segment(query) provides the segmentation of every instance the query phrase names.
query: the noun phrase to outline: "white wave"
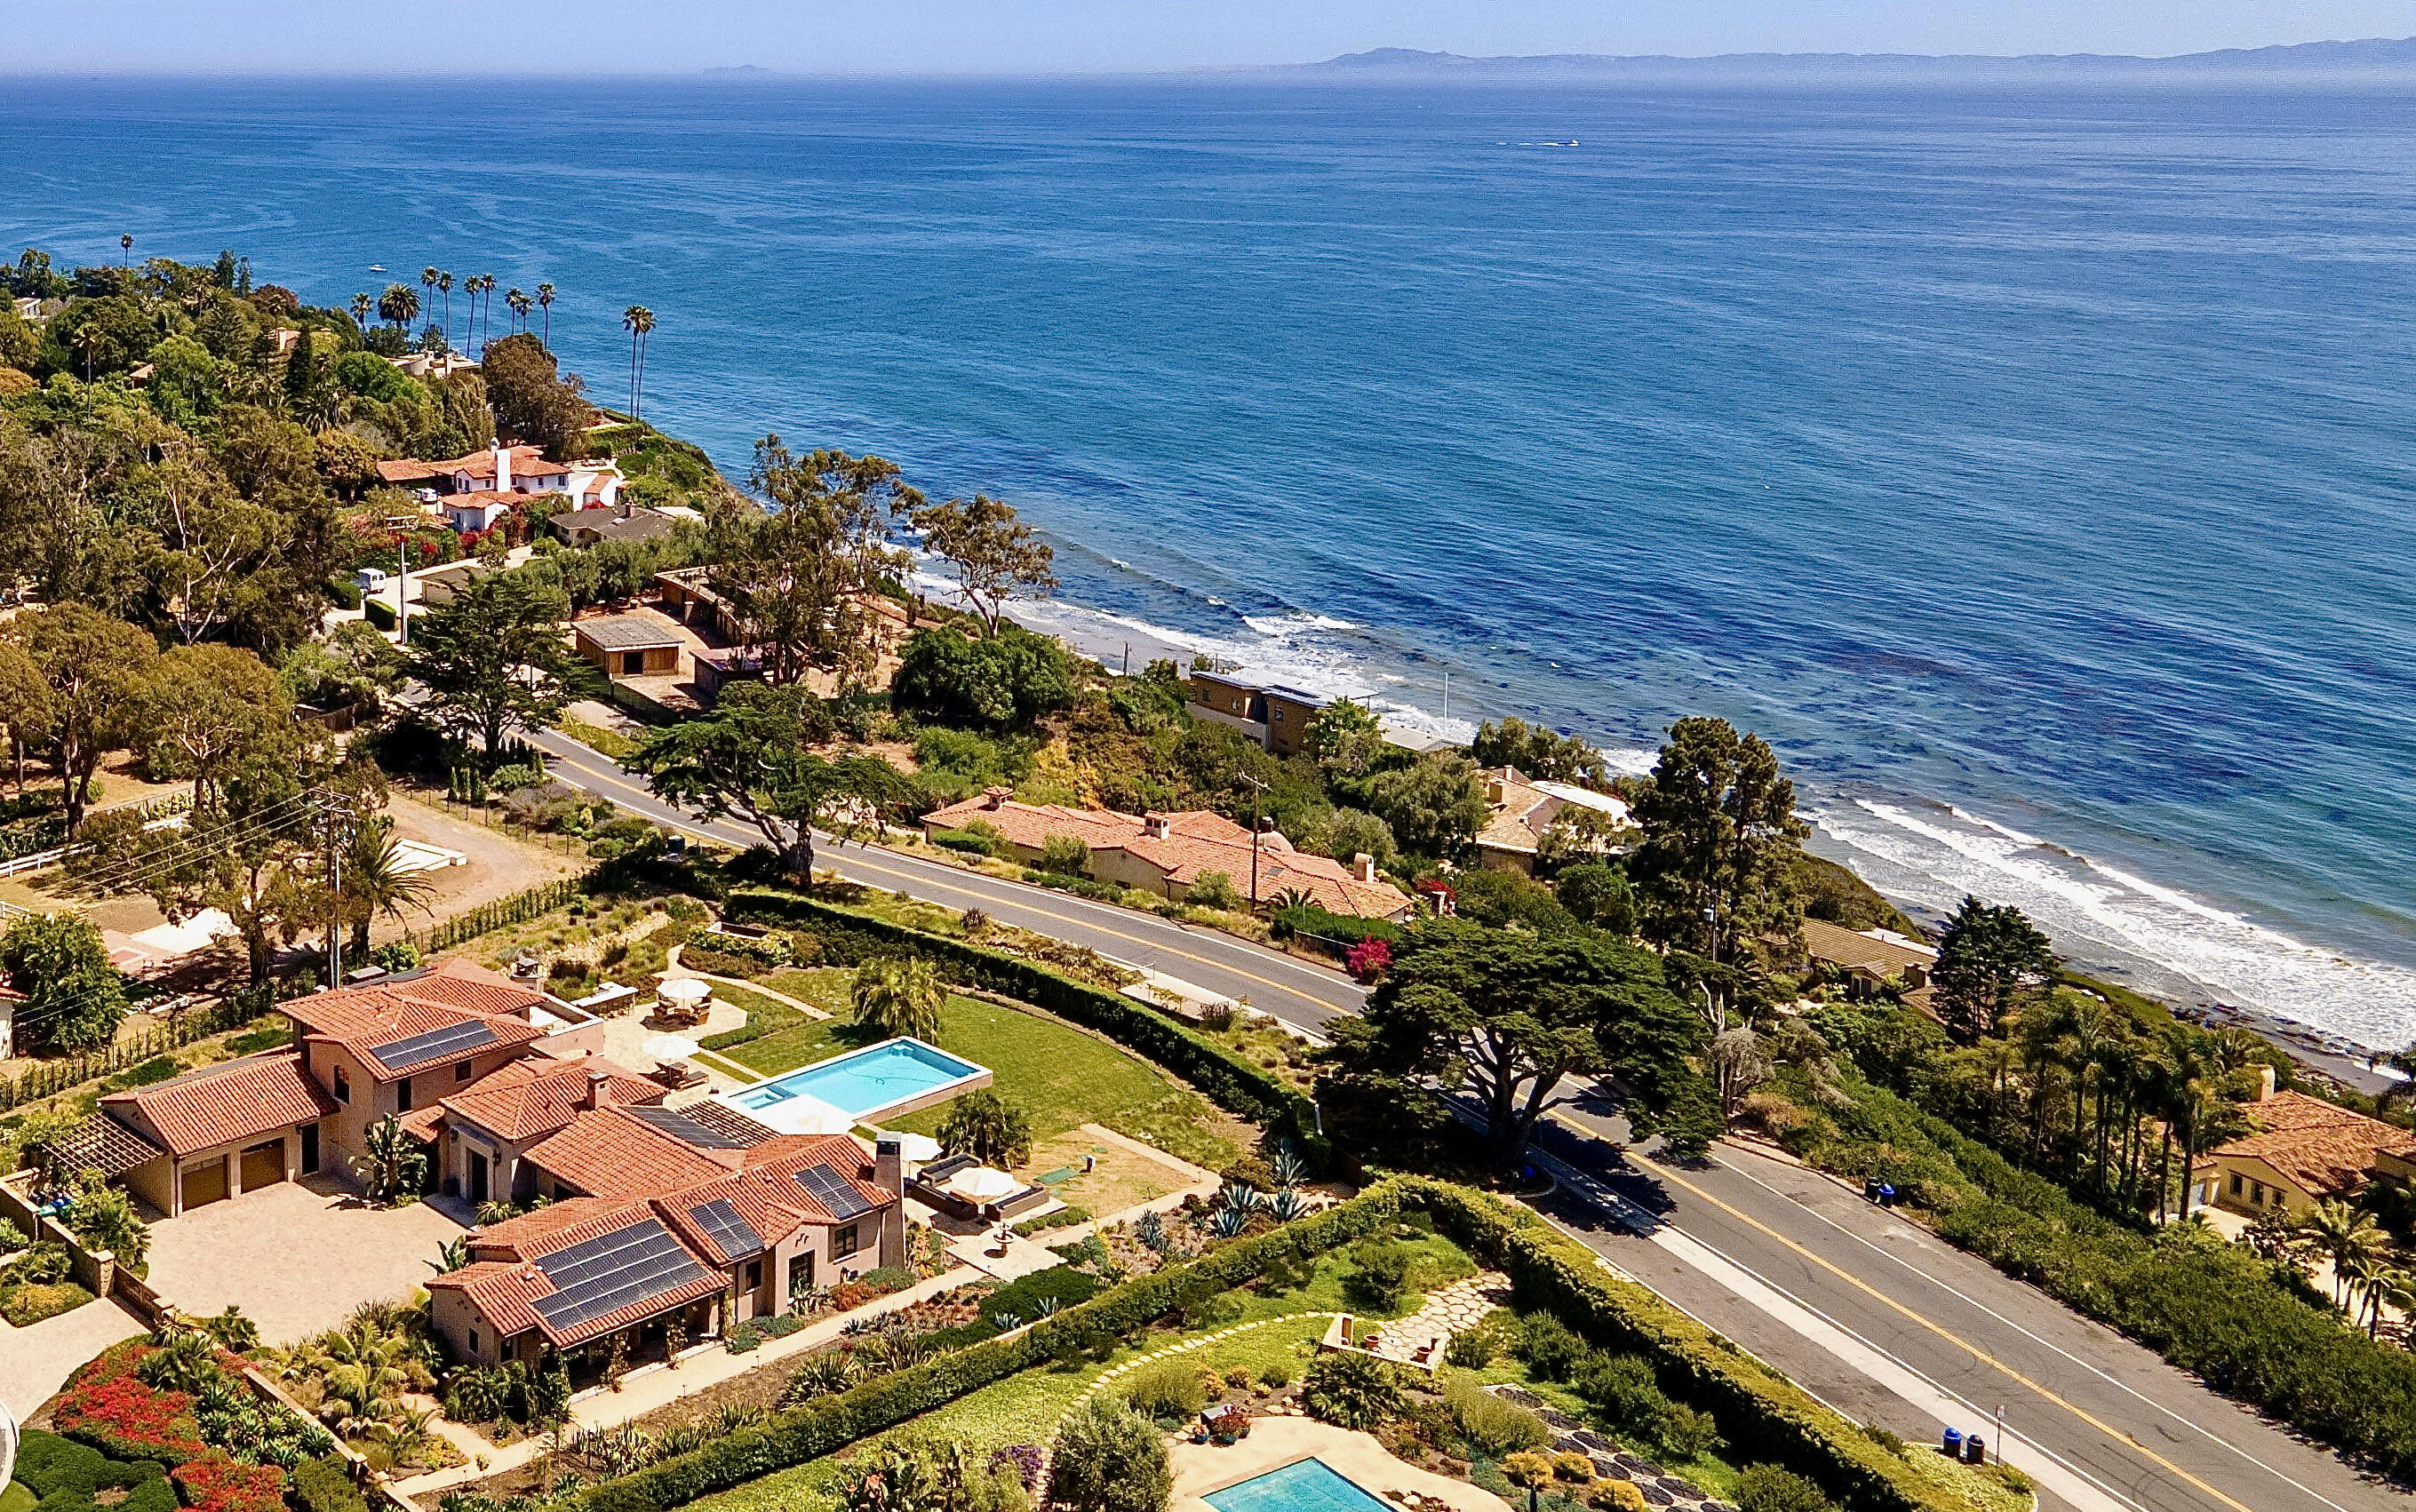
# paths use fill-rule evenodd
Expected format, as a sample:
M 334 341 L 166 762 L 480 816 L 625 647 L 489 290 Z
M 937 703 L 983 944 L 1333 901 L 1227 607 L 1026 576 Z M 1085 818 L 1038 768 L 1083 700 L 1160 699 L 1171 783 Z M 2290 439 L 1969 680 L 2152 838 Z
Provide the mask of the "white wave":
M 2147 963 L 2197 986 L 2207 998 L 2248 1006 L 2378 1049 L 2393 1048 L 2416 1036 L 2416 973 L 2389 963 L 2352 960 L 2120 869 L 2089 860 L 2043 839 L 1954 809 L 1939 821 L 1890 803 L 1860 799 L 1814 816 L 1824 832 L 1890 869 L 1886 882 L 1918 901 L 1946 910 L 1964 893 L 2022 907 L 2071 955 L 2091 947 Z
M 1350 631 L 1361 627 L 1353 623 L 1308 612 L 1291 612 L 1278 616 L 1244 616 L 1244 623 L 1259 634 L 1278 638 L 1296 634 L 1304 630 Z

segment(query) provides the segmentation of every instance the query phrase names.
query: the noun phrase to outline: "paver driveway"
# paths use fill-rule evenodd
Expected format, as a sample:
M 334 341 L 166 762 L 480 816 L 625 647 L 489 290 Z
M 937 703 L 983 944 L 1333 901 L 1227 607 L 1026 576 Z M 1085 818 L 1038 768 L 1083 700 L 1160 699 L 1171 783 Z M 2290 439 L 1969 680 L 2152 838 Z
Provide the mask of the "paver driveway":
M 400 1297 L 433 1275 L 429 1264 L 444 1242 L 463 1232 L 463 1225 L 427 1202 L 394 1210 L 370 1207 L 340 1182 L 323 1175 L 264 1187 L 152 1224 L 149 1281 L 163 1298 L 187 1314 L 205 1317 L 234 1303 L 258 1324 L 264 1343 L 290 1343 L 336 1325 L 363 1302 Z

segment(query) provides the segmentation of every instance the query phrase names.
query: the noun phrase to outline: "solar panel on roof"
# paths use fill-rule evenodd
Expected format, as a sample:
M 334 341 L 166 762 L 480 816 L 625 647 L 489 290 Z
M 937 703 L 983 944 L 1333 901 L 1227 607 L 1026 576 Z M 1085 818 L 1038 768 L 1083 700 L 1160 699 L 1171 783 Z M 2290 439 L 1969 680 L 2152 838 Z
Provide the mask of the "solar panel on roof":
M 689 1209 L 689 1216 L 708 1235 L 725 1259 L 733 1261 L 744 1255 L 754 1253 L 763 1247 L 755 1233 L 732 1203 L 725 1199 L 717 1199 Z
M 795 1180 L 838 1220 L 845 1220 L 873 1210 L 876 1204 L 868 1202 L 828 1164 L 818 1164 L 796 1172 Z
M 473 1020 L 417 1035 L 371 1050 L 370 1053 L 390 1071 L 496 1041 L 497 1036 L 486 1023 Z
M 678 1111 L 655 1106 L 634 1106 L 624 1109 L 627 1112 L 660 1131 L 694 1147 L 705 1149 L 745 1149 L 748 1143 L 726 1132 L 709 1127 Z
M 555 1287 L 554 1293 L 533 1301 L 536 1312 L 558 1330 L 571 1331 L 597 1319 L 672 1292 L 708 1275 L 658 1221 L 649 1218 L 539 1258 L 534 1263 Z

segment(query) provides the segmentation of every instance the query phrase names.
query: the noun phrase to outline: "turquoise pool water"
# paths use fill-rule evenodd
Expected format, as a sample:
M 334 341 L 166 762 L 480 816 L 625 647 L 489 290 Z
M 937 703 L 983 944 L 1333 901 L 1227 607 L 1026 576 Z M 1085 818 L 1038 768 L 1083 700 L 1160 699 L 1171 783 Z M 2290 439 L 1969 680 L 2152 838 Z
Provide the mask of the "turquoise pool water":
M 1393 1512 L 1389 1505 L 1315 1458 L 1307 1458 L 1203 1498 L 1217 1512 Z
M 769 1081 L 730 1095 L 729 1100 L 744 1110 L 770 1111 L 802 1096 L 837 1109 L 857 1122 L 868 1122 L 924 1096 L 985 1074 L 986 1068 L 914 1040 L 900 1038 L 886 1041 L 784 1074 Z

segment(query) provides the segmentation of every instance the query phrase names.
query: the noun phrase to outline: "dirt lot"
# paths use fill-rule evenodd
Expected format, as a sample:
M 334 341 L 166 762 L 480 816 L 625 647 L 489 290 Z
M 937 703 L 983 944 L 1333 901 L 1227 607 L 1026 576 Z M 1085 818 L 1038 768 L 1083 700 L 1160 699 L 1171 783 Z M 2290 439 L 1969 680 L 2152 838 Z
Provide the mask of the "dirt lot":
M 404 921 L 380 920 L 371 931 L 373 942 L 399 938 L 406 926 L 424 932 L 430 924 L 476 906 L 587 869 L 584 859 L 445 810 L 436 805 L 398 791 L 392 796 L 387 810 L 398 837 L 462 853 L 468 858 L 463 865 L 437 868 L 422 874 L 438 889 L 425 913 L 413 909 Z

